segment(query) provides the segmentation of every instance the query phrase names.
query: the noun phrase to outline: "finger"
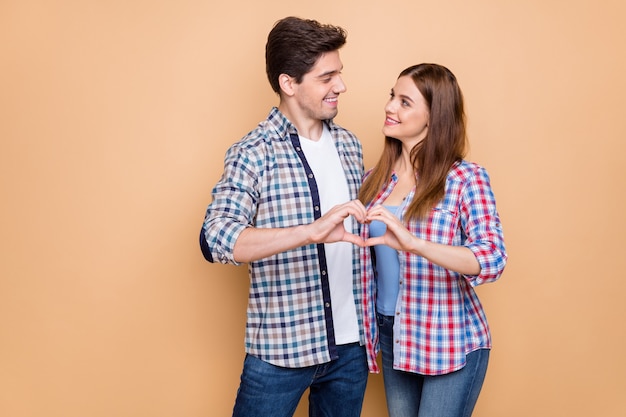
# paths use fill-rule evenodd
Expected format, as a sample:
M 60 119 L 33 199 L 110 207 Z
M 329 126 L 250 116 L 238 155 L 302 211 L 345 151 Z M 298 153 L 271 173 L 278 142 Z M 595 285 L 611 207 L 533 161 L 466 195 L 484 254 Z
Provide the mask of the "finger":
M 377 220 L 386 223 L 384 224 L 388 224 L 392 219 L 389 217 L 384 213 L 380 212 L 381 213 L 376 212 L 372 212 L 367 215 L 366 219 L 370 221 L 375 220 Z
M 363 243 L 364 246 L 372 246 L 384 244 L 384 241 L 382 237 L 373 237 L 365 240 Z
M 365 207 L 361 207 L 353 202 L 349 202 L 345 208 L 347 211 L 348 215 L 352 215 L 355 219 L 361 223 L 365 222 L 367 217 L 367 211 L 363 208 Z
M 369 210 L 367 214 L 369 219 L 370 218 L 375 218 L 379 216 L 386 216 L 390 214 L 384 207 L 379 206 L 375 206 L 375 207 Z
M 365 245 L 365 241 L 359 236 L 355 235 L 351 233 L 346 233 L 343 238 L 343 242 L 344 241 L 355 244 L 360 247 L 364 247 Z
M 353 200 L 352 202 L 353 206 L 357 209 L 359 213 L 361 213 L 362 218 L 365 218 L 367 213 L 367 211 L 365 207 L 360 200 Z

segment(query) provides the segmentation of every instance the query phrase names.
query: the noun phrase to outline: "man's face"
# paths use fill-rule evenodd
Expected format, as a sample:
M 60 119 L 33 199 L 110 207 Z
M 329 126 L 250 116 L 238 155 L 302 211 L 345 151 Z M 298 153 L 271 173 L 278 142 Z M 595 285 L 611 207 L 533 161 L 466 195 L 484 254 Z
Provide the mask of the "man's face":
M 300 84 L 294 84 L 294 97 L 298 105 L 298 110 L 302 118 L 320 120 L 325 120 L 334 118 L 338 112 L 338 95 L 346 91 L 346 87 L 341 77 L 341 72 L 343 65 L 340 59 L 338 51 L 332 51 L 322 55 L 310 71 L 305 74 Z

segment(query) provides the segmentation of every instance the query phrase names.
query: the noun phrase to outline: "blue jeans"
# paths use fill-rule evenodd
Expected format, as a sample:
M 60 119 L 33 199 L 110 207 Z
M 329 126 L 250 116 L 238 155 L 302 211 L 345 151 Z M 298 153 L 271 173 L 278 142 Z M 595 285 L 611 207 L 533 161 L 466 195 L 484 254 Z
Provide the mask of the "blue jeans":
M 468 354 L 466 366 L 461 369 L 451 373 L 437 376 L 427 376 L 393 369 L 393 327 L 394 317 L 379 315 L 378 319 L 384 384 L 389 417 L 470 417 L 472 413 L 482 387 L 487 369 L 489 357 L 489 349 L 480 349 Z
M 309 416 L 314 417 L 356 417 L 360 416 L 368 375 L 367 361 L 364 348 L 355 343 L 337 346 L 339 358 L 328 363 L 302 368 L 284 368 L 275 366 L 250 355 L 246 355 L 240 385 L 234 407 L 233 417 L 292 417 L 304 392 L 309 388 Z

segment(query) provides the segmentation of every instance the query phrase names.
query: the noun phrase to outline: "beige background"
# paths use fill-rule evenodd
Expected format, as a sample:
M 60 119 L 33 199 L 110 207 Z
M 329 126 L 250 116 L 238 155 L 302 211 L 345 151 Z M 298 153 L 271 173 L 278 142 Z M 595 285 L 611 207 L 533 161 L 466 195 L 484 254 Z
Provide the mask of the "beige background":
M 475 416 L 625 416 L 625 268 L 624 127 L 626 7 L 622 0 L 422 1 L 321 0 L 316 2 L 270 1 L 219 2 L 204 0 L 0 0 L 0 415 L 8 417 L 190 417 L 230 415 L 242 362 L 247 279 L 246 269 L 205 263 L 197 244 L 198 231 L 227 147 L 256 125 L 277 101 L 265 79 L 263 53 L 266 34 L 277 19 L 291 14 L 341 25 L 349 31 L 348 43 L 342 52 L 348 91 L 341 99 L 338 122 L 356 132 L 363 141 L 367 167 L 373 164 L 381 147 L 382 108 L 399 71 L 420 61 L 446 64 L 457 76 L 465 93 L 472 149 L 469 158 L 489 169 L 504 225 L 510 261 L 501 281 L 479 288 L 492 328 L 495 349 Z M 370 378 L 363 417 L 385 416 L 380 374 Z

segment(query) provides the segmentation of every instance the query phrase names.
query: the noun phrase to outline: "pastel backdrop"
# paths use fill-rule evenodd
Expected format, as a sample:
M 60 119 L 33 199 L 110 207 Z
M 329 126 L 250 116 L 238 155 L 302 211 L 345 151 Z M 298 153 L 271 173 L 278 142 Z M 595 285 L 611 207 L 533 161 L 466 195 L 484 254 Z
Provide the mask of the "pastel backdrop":
M 489 169 L 503 223 L 511 262 L 500 281 L 478 288 L 491 324 L 494 346 L 487 379 L 474 415 L 484 417 L 573 416 L 625 416 L 624 347 L 626 343 L 625 257 L 624 97 L 626 93 L 625 4 L 617 0 L 529 0 L 522 2 L 488 0 L 428 2 L 351 0 L 298 3 L 283 0 L 227 2 L 200 0 L 154 1 L 1 0 L 0 9 L 0 415 L 10 417 L 190 417 L 230 415 L 241 368 L 247 287 L 247 268 L 208 264 L 202 259 L 197 242 L 198 231 L 227 147 L 254 127 L 277 101 L 265 78 L 263 49 L 267 33 L 278 18 L 295 15 L 340 25 L 348 31 L 348 42 L 341 53 L 348 92 L 340 97 L 339 122 L 361 137 L 368 168 L 375 162 L 382 145 L 383 106 L 399 71 L 422 61 L 447 65 L 457 76 L 465 94 L 472 159 Z M 381 375 L 371 375 L 362 416 L 386 416 Z M 306 416 L 306 400 L 296 414 Z

